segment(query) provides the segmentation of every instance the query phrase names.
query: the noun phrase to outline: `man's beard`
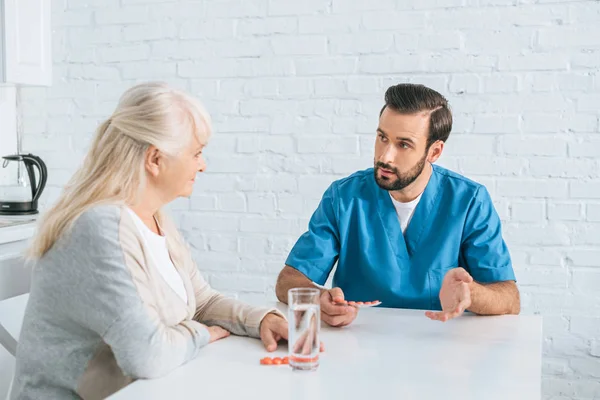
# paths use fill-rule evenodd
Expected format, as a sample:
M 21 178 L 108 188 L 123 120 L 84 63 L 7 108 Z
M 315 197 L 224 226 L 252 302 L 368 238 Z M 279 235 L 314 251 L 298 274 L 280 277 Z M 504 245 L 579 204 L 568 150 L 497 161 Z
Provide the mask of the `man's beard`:
M 427 152 L 426 152 L 421 160 L 417 164 L 404 174 L 399 173 L 397 169 L 387 164 L 377 161 L 375 164 L 374 174 L 376 182 L 382 189 L 389 191 L 397 191 L 402 190 L 414 182 L 420 175 L 424 169 L 426 164 Z M 398 179 L 389 178 L 377 175 L 380 168 L 387 169 L 385 170 L 393 171 L 397 178 Z

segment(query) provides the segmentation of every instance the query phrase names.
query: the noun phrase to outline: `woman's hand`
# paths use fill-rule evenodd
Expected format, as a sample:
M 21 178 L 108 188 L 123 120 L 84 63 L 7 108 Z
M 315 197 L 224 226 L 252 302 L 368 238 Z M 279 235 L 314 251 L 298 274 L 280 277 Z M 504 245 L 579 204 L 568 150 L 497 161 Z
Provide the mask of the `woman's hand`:
M 224 338 L 230 336 L 230 332 L 219 326 L 206 326 L 206 328 L 210 334 L 210 338 L 209 343 L 212 343 L 216 341 Z
M 278 341 L 282 339 L 288 339 L 288 323 L 285 319 L 278 315 L 273 313 L 269 313 L 262 319 L 260 326 L 260 337 L 267 351 L 271 352 L 276 350 Z

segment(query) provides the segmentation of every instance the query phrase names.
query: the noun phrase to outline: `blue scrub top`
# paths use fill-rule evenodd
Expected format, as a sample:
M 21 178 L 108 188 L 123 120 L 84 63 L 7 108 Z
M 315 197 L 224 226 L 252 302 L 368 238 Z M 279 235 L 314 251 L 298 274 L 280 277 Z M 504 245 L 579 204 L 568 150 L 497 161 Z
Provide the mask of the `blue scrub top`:
M 510 255 L 501 233 L 501 223 L 486 187 L 434 164 L 432 175 L 404 235 L 388 191 L 380 188 L 376 183 L 373 169 L 367 169 L 335 182 L 326 190 L 318 207 L 310 219 L 308 230 L 298 239 L 285 262 L 322 286 L 325 282 L 337 260 L 338 265 L 333 278 L 333 285 L 342 289 L 347 300 L 362 301 L 381 300 L 384 307 L 440 310 L 439 292 L 443 278 L 448 270 L 459 266 L 465 268 L 475 280 L 482 283 L 515 280 Z

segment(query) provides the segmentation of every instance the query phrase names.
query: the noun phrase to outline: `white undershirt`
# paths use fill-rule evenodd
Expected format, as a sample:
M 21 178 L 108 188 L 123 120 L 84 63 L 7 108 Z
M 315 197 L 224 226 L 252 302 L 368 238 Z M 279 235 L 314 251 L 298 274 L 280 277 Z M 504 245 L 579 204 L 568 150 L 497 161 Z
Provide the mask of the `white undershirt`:
M 132 216 L 139 231 L 142 235 L 146 243 L 146 247 L 150 250 L 150 255 L 153 259 L 161 275 L 166 282 L 181 299 L 187 304 L 188 300 L 187 295 L 183 281 L 172 261 L 169 254 L 166 240 L 166 236 L 158 235 L 151 230 L 133 210 L 126 208 Z M 157 223 L 162 234 L 162 230 L 157 222 Z
M 415 200 L 405 203 L 400 202 L 394 199 L 390 194 L 393 203 L 401 226 L 402 232 L 404 233 L 410 222 L 414 213 L 414 211 L 418 204 L 421 198 L 422 194 L 418 196 Z

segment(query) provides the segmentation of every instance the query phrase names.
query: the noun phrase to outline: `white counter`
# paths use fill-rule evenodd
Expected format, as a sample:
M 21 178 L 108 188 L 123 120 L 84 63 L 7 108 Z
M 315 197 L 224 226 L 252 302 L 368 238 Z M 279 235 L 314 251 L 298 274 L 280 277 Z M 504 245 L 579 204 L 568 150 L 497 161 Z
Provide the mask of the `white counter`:
M 26 240 L 32 237 L 34 233 L 36 225 L 35 221 L 31 222 L 9 226 L 0 226 L 0 244 L 17 241 Z
M 24 266 L 23 255 L 36 229 L 36 222 L 29 222 L 24 224 L 0 227 L 0 300 L 28 292 L 30 284 L 30 277 L 31 273 L 30 269 Z M 3 216 L 0 220 L 4 221 L 7 219 Z
M 35 232 L 36 224 L 35 222 L 5 227 L 0 227 L 0 259 L 6 259 L 13 256 L 16 251 L 23 248 Z
M 26 306 L 29 298 L 29 294 L 25 294 L 1 301 L 0 302 L 0 344 L 10 352 L 14 356 L 16 352 L 17 339 L 19 338 L 22 323 Z

